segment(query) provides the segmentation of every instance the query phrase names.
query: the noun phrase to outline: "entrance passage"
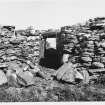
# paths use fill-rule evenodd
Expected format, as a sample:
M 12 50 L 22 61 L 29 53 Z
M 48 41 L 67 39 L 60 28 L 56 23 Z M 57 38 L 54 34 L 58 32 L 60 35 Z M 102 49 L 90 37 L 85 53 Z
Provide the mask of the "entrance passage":
M 59 58 L 61 58 L 59 54 L 56 49 L 50 48 L 48 49 L 46 49 L 45 52 L 44 58 L 40 59 L 40 65 L 48 68 L 57 69 L 60 67 L 60 63 L 61 59 Z
M 46 41 L 44 54 L 44 58 L 40 59 L 40 65 L 44 66 L 49 68 L 56 69 L 60 66 L 60 58 L 61 58 L 58 51 L 57 52 L 56 45 L 56 38 L 47 38 Z

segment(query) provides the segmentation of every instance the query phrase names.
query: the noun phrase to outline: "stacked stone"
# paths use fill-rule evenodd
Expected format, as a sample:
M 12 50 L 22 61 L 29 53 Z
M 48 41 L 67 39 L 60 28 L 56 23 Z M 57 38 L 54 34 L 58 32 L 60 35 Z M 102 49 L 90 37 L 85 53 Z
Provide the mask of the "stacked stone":
M 61 35 L 59 39 L 60 39 L 63 44 L 62 48 L 65 54 L 65 50 L 71 55 L 69 56 L 74 56 L 72 57 L 76 58 L 75 63 L 79 63 L 81 65 L 86 68 L 92 69 L 96 69 L 101 68 L 101 69 L 105 67 L 105 30 L 104 25 L 99 26 L 99 25 L 100 24 L 96 22 L 96 25 L 94 21 L 93 24 L 90 26 L 83 25 L 79 26 L 66 26 L 61 28 Z M 98 26 L 97 28 L 97 25 L 98 24 Z
M 34 35 L 36 36 L 29 36 L 27 39 L 27 44 L 25 44 L 26 46 L 26 50 L 30 51 L 28 53 L 29 60 L 30 58 L 34 64 L 37 65 L 39 62 L 40 48 L 40 36 L 38 35 Z M 27 48 L 27 46 L 28 46 L 28 47 Z
M 27 86 L 25 85 L 30 85 L 34 83 L 34 79 L 33 78 L 35 73 L 39 71 L 40 70 L 38 66 L 40 50 L 40 33 L 31 34 L 27 34 L 24 29 L 24 33 L 26 34 L 22 34 L 17 31 L 15 34 L 15 27 L 9 26 L 4 26 L 1 28 L 0 41 L 0 69 L 5 73 L 7 80 L 8 83 L 15 82 L 11 84 L 17 86 L 18 82 L 22 85 Z M 13 80 L 9 79 L 12 78 Z
M 79 41 L 80 46 L 79 57 L 79 61 L 84 67 L 88 67 L 88 69 L 91 65 L 92 60 L 92 56 L 94 56 L 94 42 L 90 39 L 88 39 L 85 35 L 85 33 L 82 33 L 82 37 L 80 43 Z
M 95 55 L 93 59 L 92 67 L 100 68 L 104 68 L 104 63 L 105 65 L 104 60 L 105 54 L 104 43 L 105 42 L 103 37 L 102 39 L 103 36 L 104 38 L 105 33 L 103 29 L 103 33 L 102 31 L 97 31 L 96 30 L 95 35 L 98 35 L 99 36 L 99 40 L 95 40 L 94 43 L 95 47 L 94 51 L 94 55 Z M 102 34 L 103 34 L 103 35 L 102 36 Z
M 63 51 L 63 53 L 69 54 L 70 56 L 74 56 L 75 59 L 77 59 L 78 54 L 79 54 L 78 50 L 76 50 L 77 44 L 78 43 L 78 40 L 75 32 L 72 27 L 69 26 L 63 27 L 61 28 L 61 35 L 60 35 L 60 38 L 59 41 L 61 43 L 62 46 L 62 51 Z M 60 41 L 61 41 L 61 42 Z

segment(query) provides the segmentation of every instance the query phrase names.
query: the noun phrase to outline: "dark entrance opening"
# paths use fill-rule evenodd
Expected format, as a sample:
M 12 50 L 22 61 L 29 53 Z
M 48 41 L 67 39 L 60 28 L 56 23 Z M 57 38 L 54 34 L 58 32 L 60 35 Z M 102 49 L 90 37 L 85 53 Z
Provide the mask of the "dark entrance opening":
M 48 68 L 54 69 L 58 69 L 60 67 L 61 63 L 61 58 L 59 53 L 56 49 L 50 48 L 49 49 L 45 49 L 44 58 L 41 58 L 40 61 L 40 65 Z

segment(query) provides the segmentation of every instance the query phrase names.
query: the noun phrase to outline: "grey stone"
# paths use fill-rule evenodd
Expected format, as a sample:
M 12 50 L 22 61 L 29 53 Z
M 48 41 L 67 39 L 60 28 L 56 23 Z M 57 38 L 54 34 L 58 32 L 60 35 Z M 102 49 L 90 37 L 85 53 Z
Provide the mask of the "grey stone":
M 23 86 L 23 82 L 25 86 L 33 85 L 34 83 L 34 77 L 32 73 L 28 71 L 24 71 L 26 72 L 20 72 L 16 75 L 18 75 L 18 83 L 21 84 L 21 82 Z
M 0 85 L 2 85 L 6 83 L 7 83 L 7 78 L 5 74 L 1 69 L 0 71 Z

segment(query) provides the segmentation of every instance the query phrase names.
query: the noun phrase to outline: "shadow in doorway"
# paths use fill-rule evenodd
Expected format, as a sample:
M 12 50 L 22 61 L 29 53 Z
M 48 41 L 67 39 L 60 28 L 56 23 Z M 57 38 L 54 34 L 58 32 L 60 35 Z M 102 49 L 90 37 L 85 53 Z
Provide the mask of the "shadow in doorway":
M 50 48 L 48 49 L 46 49 L 44 54 L 44 58 L 42 58 L 40 59 L 40 63 L 38 63 L 42 66 L 53 69 L 58 69 L 61 65 L 60 60 L 61 62 L 61 58 L 59 53 L 56 49 Z

